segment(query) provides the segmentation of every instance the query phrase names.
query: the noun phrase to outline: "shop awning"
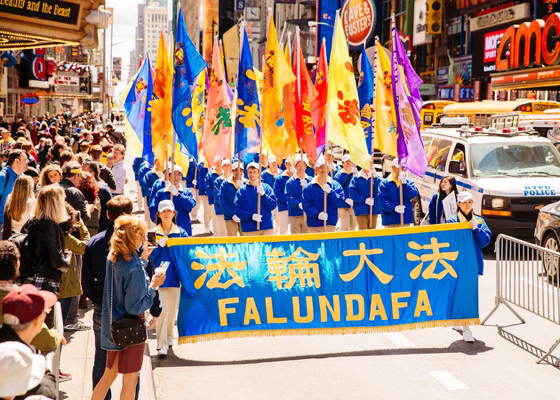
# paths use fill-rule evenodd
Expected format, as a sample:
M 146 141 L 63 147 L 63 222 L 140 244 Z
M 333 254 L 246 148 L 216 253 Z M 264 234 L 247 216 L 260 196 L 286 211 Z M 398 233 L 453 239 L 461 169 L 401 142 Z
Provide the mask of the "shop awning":
M 491 74 L 491 83 L 493 91 L 541 88 L 560 86 L 560 66 L 552 66 L 550 67 L 527 69 L 506 72 L 504 73 Z

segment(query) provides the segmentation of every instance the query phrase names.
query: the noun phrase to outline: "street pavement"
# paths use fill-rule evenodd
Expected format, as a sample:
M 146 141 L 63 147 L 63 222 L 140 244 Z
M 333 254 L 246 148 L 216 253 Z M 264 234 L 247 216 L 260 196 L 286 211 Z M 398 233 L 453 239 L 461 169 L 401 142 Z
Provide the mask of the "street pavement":
M 380 398 L 401 399 L 560 399 L 560 370 L 549 363 L 536 364 L 536 360 L 560 337 L 560 330 L 558 326 L 530 313 L 518 310 L 527 323 L 523 324 L 502 305 L 484 326 L 471 327 L 477 342 L 470 344 L 463 342 L 461 334 L 450 328 L 431 328 L 420 330 L 386 333 L 328 336 L 300 336 L 232 339 L 177 345 L 177 331 L 175 342 L 167 357 L 160 359 L 156 356 L 155 332 L 149 332 L 148 349 L 152 357 L 146 357 L 141 378 L 141 399 L 152 398 L 150 366 L 158 399 L 366 399 Z M 91 361 L 93 353 L 93 331 L 73 333 L 69 344 L 62 352 L 62 369 L 73 374 L 73 381 L 60 383 L 67 399 L 89 398 L 91 391 Z M 493 251 L 485 253 L 485 275 L 480 278 L 480 315 L 482 320 L 494 306 L 495 284 L 495 264 Z M 132 172 L 129 168 L 129 195 L 134 199 L 136 195 Z M 193 235 L 201 235 L 204 230 L 202 224 L 194 224 Z M 85 316 L 86 323 L 92 319 L 90 310 Z M 113 388 L 119 392 L 120 378 Z M 560 348 L 552 354 L 560 356 Z M 126 161 L 130 169 L 131 158 Z M 198 219 L 202 221 L 202 208 Z

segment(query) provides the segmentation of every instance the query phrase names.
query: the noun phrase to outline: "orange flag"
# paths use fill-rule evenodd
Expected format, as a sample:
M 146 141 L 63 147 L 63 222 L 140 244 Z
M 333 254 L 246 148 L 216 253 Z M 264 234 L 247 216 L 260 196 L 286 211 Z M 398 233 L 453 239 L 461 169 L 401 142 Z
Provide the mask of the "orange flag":
M 325 39 L 323 39 L 316 73 L 315 80 L 315 87 L 318 93 L 317 97 L 312 101 L 311 108 L 312 117 L 316 134 L 316 144 L 319 155 L 325 144 L 325 128 L 326 108 L 328 88 L 328 67 L 326 50 Z
M 172 78 L 173 80 L 172 70 L 165 44 L 163 33 L 161 33 L 158 51 L 155 76 L 154 83 L 153 98 L 151 102 L 152 110 L 152 144 L 155 156 L 163 166 L 163 161 L 166 161 L 167 145 L 172 145 Z M 169 150 L 167 159 L 171 153 Z
M 296 133 L 294 129 L 295 122 L 294 117 L 296 114 L 295 110 L 294 95 L 294 83 L 290 83 L 284 86 L 283 92 L 284 112 L 284 127 L 289 137 L 297 140 L 296 137 Z M 292 67 L 290 52 L 290 47 L 289 42 L 286 45 L 284 54 L 287 63 L 290 68 Z

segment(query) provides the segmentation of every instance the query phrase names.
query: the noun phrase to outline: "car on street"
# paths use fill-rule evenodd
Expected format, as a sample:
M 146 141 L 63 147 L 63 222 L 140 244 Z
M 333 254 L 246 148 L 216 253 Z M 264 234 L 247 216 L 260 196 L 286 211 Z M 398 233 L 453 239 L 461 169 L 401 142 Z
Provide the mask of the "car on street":
M 544 247 L 549 250 L 560 253 L 560 201 L 544 206 L 539 212 L 534 235 L 536 244 Z M 559 269 L 559 264 L 560 258 L 546 254 L 543 258 L 543 266 L 548 276 L 552 278 L 557 278 Z

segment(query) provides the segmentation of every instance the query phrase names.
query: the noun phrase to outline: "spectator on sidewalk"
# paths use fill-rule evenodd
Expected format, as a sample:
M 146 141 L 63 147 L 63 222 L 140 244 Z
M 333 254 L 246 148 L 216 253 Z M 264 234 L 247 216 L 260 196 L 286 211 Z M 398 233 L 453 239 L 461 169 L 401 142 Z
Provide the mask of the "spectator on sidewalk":
M 104 181 L 108 185 L 111 190 L 116 190 L 116 184 L 115 179 L 111 170 L 104 165 L 102 161 L 103 152 L 101 146 L 95 145 L 90 148 L 90 154 L 93 162 L 95 162 L 99 167 L 99 178 Z
M 111 142 L 116 145 L 119 144 L 126 146 L 126 139 L 123 134 L 122 132 L 117 131 L 113 128 L 112 124 L 107 124 L 106 127 L 106 135 Z
M 62 180 L 62 170 L 59 165 L 55 164 L 50 164 L 42 168 L 39 179 L 39 187 L 43 188 L 49 185 L 56 184 Z
M 7 161 L 7 167 L 0 171 L 0 188 L 2 188 L 0 194 L 0 229 L 3 229 L 4 219 L 4 211 L 8 196 L 11 194 L 17 177 L 27 170 L 28 160 L 24 151 L 20 149 L 10 151 Z
M 83 172 L 83 177 L 79 184 L 78 188 L 83 194 L 87 204 L 93 204 L 94 206 L 91 212 L 90 219 L 86 225 L 89 231 L 92 236 L 98 234 L 101 215 L 101 201 L 99 197 L 99 188 L 95 178 L 90 172 Z
M 35 201 L 33 178 L 23 175 L 16 179 L 12 193 L 8 197 L 4 211 L 4 222 L 3 239 L 6 240 L 15 233 L 19 233 L 24 224 L 34 215 L 36 200 Z
M 99 165 L 92 161 L 86 161 L 82 166 L 83 170 L 91 174 L 95 179 L 97 183 L 98 192 L 97 196 L 99 199 L 101 209 L 99 217 L 99 226 L 98 233 L 105 230 L 109 227 L 109 222 L 107 216 L 107 203 L 111 200 L 113 196 L 108 185 L 104 181 L 100 180 L 99 175 Z M 87 200 L 89 195 L 84 194 Z M 90 234 L 94 235 L 90 230 Z
M 116 189 L 112 192 L 115 194 L 123 194 L 125 184 L 127 180 L 126 177 L 126 171 L 124 163 L 125 154 L 126 150 L 124 146 L 120 144 L 114 146 L 112 154 L 113 154 L 113 161 L 114 163 L 111 170 L 113 174 L 116 184 Z
M 84 194 L 77 188 L 79 185 L 83 177 L 83 172 L 80 164 L 75 161 L 70 161 L 64 165 L 62 170 L 63 178 L 58 184 L 64 189 L 66 200 L 75 210 L 80 212 L 82 220 L 87 223 L 89 220 L 95 204 L 87 204 Z

